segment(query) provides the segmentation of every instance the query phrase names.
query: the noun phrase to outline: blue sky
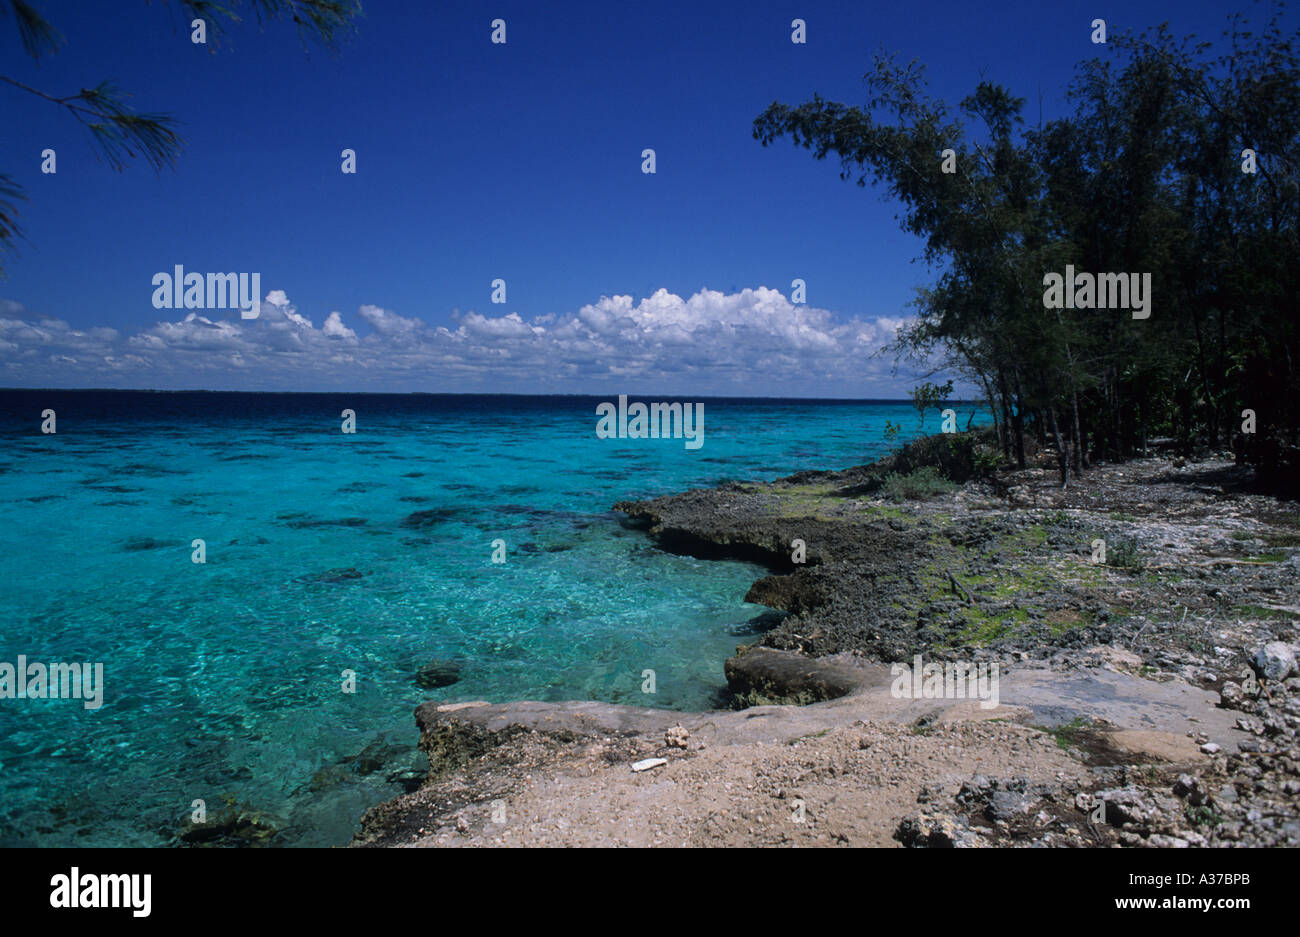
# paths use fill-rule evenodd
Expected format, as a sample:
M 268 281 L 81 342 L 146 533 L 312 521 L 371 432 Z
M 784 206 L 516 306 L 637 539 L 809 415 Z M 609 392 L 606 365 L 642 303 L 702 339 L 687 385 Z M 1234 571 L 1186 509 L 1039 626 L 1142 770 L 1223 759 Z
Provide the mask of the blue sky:
M 1169 21 L 1176 32 L 1217 38 L 1233 5 L 1217 2 L 1050 2 L 886 4 L 806 2 L 570 3 L 368 0 L 356 34 L 334 54 L 300 43 L 289 23 L 231 25 L 219 49 L 194 45 L 177 3 L 41 3 L 67 40 L 59 53 L 36 64 L 22 56 L 11 18 L 0 18 L 0 73 L 60 95 L 110 79 L 132 93 L 136 109 L 178 116 L 187 143 L 177 169 L 156 174 L 140 160 L 120 174 L 98 161 L 83 129 L 56 106 L 1 85 L 0 166 L 28 191 L 20 216 L 25 235 L 0 287 L 0 386 L 86 386 L 839 396 L 900 397 L 916 380 L 866 353 L 889 338 L 917 287 L 933 278 L 879 190 L 861 190 L 786 141 L 764 149 L 751 137 L 752 121 L 773 99 L 795 104 L 813 95 L 860 104 L 863 75 L 878 47 L 926 62 L 933 92 L 955 103 L 985 76 L 1030 99 L 1028 118 L 1060 116 L 1075 63 L 1101 50 L 1090 42 L 1091 20 L 1104 16 L 1111 32 Z M 268 303 L 257 323 L 240 322 L 237 312 L 154 309 L 151 277 L 178 264 L 197 272 L 259 272 Z M 795 276 L 807 281 L 807 307 L 787 303 Z M 807 45 L 790 43 L 790 22 L 807 20 Z M 56 150 L 58 173 L 40 173 L 40 151 Z M 357 151 L 357 174 L 339 172 L 344 147 Z M 642 175 L 640 153 L 655 148 L 658 173 Z M 507 23 L 507 44 L 490 44 L 491 20 Z M 505 279 L 508 303 L 491 304 L 491 282 Z

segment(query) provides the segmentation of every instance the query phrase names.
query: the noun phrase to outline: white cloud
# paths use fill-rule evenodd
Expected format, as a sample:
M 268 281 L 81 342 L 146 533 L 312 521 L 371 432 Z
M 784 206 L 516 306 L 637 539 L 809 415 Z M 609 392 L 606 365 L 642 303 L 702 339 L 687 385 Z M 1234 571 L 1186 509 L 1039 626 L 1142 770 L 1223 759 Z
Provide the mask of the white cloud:
M 74 329 L 62 320 L 28 315 L 20 304 L 0 299 L 0 364 L 10 385 L 242 389 L 319 389 L 681 394 L 899 396 L 914 382 L 909 374 L 892 376 L 893 359 L 874 355 L 906 320 L 843 318 L 828 310 L 792 304 L 779 291 L 761 287 L 728 294 L 705 288 L 686 299 L 662 289 L 638 301 L 627 295 L 604 296 L 572 313 L 544 315 L 527 321 L 515 312 L 495 317 L 471 311 L 454 317 L 453 327 L 435 326 L 375 305 L 362 305 L 356 313 L 364 333 L 348 325 L 339 311 L 330 312 L 320 328 L 299 312 L 282 289 L 268 292 L 256 321 L 218 312 L 215 319 L 191 311 L 180 321 L 163 321 L 126 336 L 111 328 Z
M 328 316 L 323 324 L 322 329 L 323 334 L 329 337 L 342 339 L 346 341 L 356 341 L 356 332 L 343 324 L 341 314 L 337 311 L 332 311 Z

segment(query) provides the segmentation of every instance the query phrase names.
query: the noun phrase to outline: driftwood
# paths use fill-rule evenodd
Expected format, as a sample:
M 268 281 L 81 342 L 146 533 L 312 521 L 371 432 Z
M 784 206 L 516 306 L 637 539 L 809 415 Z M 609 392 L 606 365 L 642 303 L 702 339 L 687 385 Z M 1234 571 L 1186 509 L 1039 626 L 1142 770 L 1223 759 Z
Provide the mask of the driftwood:
M 971 594 L 956 578 L 950 571 L 948 577 L 953 589 L 954 593 L 960 593 L 965 599 L 967 605 L 972 605 L 976 604 L 974 599 Z

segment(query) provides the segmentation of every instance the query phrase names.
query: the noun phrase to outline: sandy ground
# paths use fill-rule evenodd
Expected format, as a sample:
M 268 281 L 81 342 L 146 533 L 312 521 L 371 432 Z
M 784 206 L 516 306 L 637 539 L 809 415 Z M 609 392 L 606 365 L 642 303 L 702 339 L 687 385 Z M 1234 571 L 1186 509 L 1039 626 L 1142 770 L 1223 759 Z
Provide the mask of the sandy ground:
M 448 826 L 412 830 L 409 839 L 390 841 L 389 845 L 432 846 L 897 846 L 893 835 L 903 817 L 914 812 L 923 788 L 955 794 L 966 776 L 982 773 L 1019 775 L 1038 782 L 1079 776 L 1081 765 L 1042 733 L 1008 724 L 963 722 L 939 726 L 922 736 L 909 726 L 896 724 L 847 726 L 787 743 L 751 743 L 711 747 L 673 755 L 666 765 L 636 774 L 622 757 L 612 764 L 606 758 L 618 748 L 603 740 L 577 749 L 547 771 L 521 778 L 519 788 L 508 795 L 464 807 L 451 816 Z M 437 793 L 428 791 L 431 820 L 438 812 Z M 423 790 L 408 806 L 418 810 Z

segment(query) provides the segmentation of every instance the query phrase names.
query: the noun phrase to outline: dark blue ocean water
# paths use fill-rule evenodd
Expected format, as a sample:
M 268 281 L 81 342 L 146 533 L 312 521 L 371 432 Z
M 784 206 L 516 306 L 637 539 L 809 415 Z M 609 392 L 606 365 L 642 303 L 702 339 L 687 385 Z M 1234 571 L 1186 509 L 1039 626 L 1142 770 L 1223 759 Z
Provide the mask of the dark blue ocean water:
M 104 705 L 87 711 L 78 700 L 0 699 L 0 845 L 159 845 L 169 842 L 200 798 L 214 811 L 227 793 L 274 817 L 286 846 L 346 843 L 363 809 L 402 790 L 390 777 L 405 767 L 422 767 L 411 710 L 423 700 L 589 699 L 677 709 L 708 708 L 725 684 L 721 665 L 739 643 L 755 640 L 763 609 L 741 601 L 760 569 L 746 563 L 700 561 L 662 553 L 609 508 L 617 500 L 863 462 L 884 452 L 884 420 L 904 424 L 903 440 L 921 430 L 911 404 L 704 398 L 704 447 L 689 451 L 682 440 L 602 440 L 595 433 L 597 397 L 0 391 L 0 660 L 103 662 Z M 459 682 L 427 691 L 414 682 L 417 668 L 433 659 L 454 662 Z M 44 409 L 56 411 L 57 434 L 39 431 Z M 356 411 L 357 433 L 340 432 L 344 408 Z M 193 539 L 206 540 L 207 563 L 191 562 Z M 492 564 L 492 540 L 506 541 L 507 563 Z M 656 694 L 641 692 L 645 669 L 656 671 Z M 345 669 L 357 673 L 356 693 L 342 692 Z

